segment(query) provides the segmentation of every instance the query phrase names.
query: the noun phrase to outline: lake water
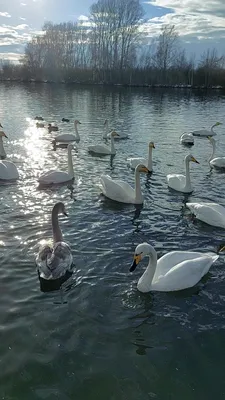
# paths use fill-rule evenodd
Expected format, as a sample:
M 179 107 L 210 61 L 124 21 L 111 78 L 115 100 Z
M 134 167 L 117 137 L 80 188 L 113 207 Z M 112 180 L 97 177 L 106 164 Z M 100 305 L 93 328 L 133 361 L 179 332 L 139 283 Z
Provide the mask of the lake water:
M 21 176 L 17 184 L 0 186 L 0 252 L 1 256 L 0 281 L 0 334 L 0 399 L 13 400 L 59 399 L 112 400 L 144 400 L 153 399 L 166 400 L 225 399 L 224 369 L 225 309 L 225 268 L 223 255 L 212 267 L 209 274 L 194 288 L 177 293 L 154 293 L 143 294 L 137 291 L 137 281 L 147 264 L 146 258 L 132 275 L 129 270 L 136 245 L 144 241 L 151 243 L 160 256 L 174 249 L 213 251 L 225 238 L 224 230 L 211 227 L 201 222 L 193 222 L 184 205 L 187 200 L 204 200 L 215 201 L 225 206 L 225 175 L 209 169 L 207 161 L 211 152 L 211 146 L 207 139 L 196 138 L 191 152 L 201 164 L 191 164 L 191 175 L 194 191 L 190 196 L 168 191 L 166 173 L 184 172 L 183 159 L 191 150 L 179 144 L 179 137 L 184 131 L 209 127 L 217 121 L 224 122 L 225 95 L 215 93 L 206 95 L 182 91 L 152 92 L 147 89 L 88 87 L 57 85 L 0 83 L 0 120 L 9 139 L 4 141 L 8 159 L 15 161 Z M 51 235 L 50 215 L 52 207 L 56 201 L 64 201 L 70 218 L 60 218 L 64 237 L 71 245 L 76 267 L 72 278 L 64 284 L 62 290 L 49 293 L 41 292 L 34 261 L 40 240 Z M 73 132 L 73 125 L 60 122 L 62 117 L 81 120 L 79 129 L 81 140 L 73 154 L 76 176 L 74 186 L 40 190 L 36 181 L 39 174 L 54 166 L 67 171 L 67 153 L 65 149 L 53 150 L 51 142 L 54 134 L 32 128 L 31 119 L 40 114 L 49 122 L 55 121 L 63 132 Z M 100 198 L 97 185 L 101 174 L 105 173 L 133 184 L 133 173 L 127 168 L 126 157 L 133 155 L 146 155 L 148 150 L 147 144 L 151 139 L 155 142 L 153 175 L 140 177 L 145 200 L 142 208 L 114 203 Z M 101 142 L 104 121 L 107 117 L 110 128 L 129 133 L 130 139 L 116 143 L 117 153 L 114 159 L 93 157 L 87 153 L 87 145 Z M 225 155 L 224 124 L 217 129 L 217 155 Z

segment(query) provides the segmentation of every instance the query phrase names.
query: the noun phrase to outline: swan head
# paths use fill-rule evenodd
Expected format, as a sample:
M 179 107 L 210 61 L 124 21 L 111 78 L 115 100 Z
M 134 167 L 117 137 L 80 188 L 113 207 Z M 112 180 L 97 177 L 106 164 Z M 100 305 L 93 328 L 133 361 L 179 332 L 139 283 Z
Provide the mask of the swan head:
M 75 120 L 74 123 L 76 125 L 80 124 L 82 123 L 78 120 Z
M 133 272 L 136 268 L 139 263 L 144 257 L 149 255 L 153 252 L 155 252 L 154 248 L 149 244 L 146 242 L 140 244 L 136 247 L 135 252 L 133 258 L 133 263 L 131 267 L 130 268 L 130 272 Z
M 8 136 L 3 132 L 5 131 L 0 131 L 0 137 L 4 137 L 8 138 Z
M 187 155 L 185 159 L 189 162 L 193 162 L 199 164 L 200 164 L 195 158 L 195 157 L 190 154 L 188 156 Z
M 155 147 L 154 142 L 150 141 L 152 142 L 149 142 L 149 148 L 154 148 L 155 150 Z
M 144 165 L 142 164 L 140 164 L 136 166 L 135 171 L 136 171 L 140 173 L 142 172 L 143 173 L 148 173 L 150 172 L 148 168 Z
M 215 125 L 216 126 L 222 125 L 222 123 L 220 122 L 216 122 Z
M 111 137 L 119 137 L 120 136 L 116 131 L 112 131 L 109 135 Z
M 54 209 L 56 213 L 57 211 L 57 214 L 62 214 L 68 217 L 68 215 L 66 211 L 65 206 L 63 202 L 59 202 L 55 204 L 53 208 L 53 211 Z
M 0 122 L 0 128 L 3 128 L 2 124 Z
M 73 144 L 69 143 L 67 147 L 68 151 L 73 151 L 71 150 L 75 148 L 74 147 Z

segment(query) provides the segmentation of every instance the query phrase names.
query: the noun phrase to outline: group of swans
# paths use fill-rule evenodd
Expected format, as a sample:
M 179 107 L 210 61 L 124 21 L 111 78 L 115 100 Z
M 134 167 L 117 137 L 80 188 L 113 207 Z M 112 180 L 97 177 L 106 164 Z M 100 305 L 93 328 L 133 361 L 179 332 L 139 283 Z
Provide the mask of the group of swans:
M 193 251 L 172 251 L 165 254 L 161 258 L 157 259 L 157 253 L 153 246 L 145 242 L 140 244 L 136 247 L 130 272 L 134 271 L 139 263 L 145 256 L 149 257 L 149 262 L 145 271 L 137 282 L 137 287 L 140 292 L 146 293 L 150 291 L 160 291 L 165 292 L 182 290 L 192 287 L 198 283 L 205 274 L 207 274 L 211 266 L 218 259 L 219 255 L 214 253 L 204 253 Z M 52 230 L 53 238 L 41 244 L 36 259 L 36 264 L 38 273 L 40 280 L 50 282 L 59 282 L 60 288 L 60 280 L 68 274 L 73 272 L 73 258 L 69 244 L 64 241 L 61 230 L 59 226 L 58 215 L 62 214 L 68 217 L 63 202 L 57 202 L 52 209 Z M 220 246 L 217 252 L 225 250 L 225 246 Z

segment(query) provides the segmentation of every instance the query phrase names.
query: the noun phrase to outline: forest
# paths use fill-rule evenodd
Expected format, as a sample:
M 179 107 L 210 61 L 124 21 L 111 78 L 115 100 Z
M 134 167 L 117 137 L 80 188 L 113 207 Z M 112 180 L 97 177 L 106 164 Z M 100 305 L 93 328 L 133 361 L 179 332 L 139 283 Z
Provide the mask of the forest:
M 24 52 L 18 64 L 4 61 L 0 61 L 0 80 L 10 80 L 25 81 L 94 84 L 109 84 L 131 86 L 157 86 L 217 88 L 225 87 L 225 57 L 218 54 L 216 48 L 210 48 L 197 57 L 195 54 L 188 55 L 181 45 L 181 41 L 174 25 L 163 25 L 158 36 L 153 39 L 148 37 L 144 16 L 144 12 L 139 0 L 99 0 L 91 5 L 89 19 L 75 22 L 64 22 L 57 24 L 46 22 L 42 28 L 42 33 L 34 37 L 26 44 Z

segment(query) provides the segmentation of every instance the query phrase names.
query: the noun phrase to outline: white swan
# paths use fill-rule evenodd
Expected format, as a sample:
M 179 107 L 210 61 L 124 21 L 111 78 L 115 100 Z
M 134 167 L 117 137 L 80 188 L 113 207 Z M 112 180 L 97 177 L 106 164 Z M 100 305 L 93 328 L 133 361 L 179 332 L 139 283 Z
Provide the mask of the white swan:
M 185 158 L 185 165 L 186 173 L 185 175 L 177 174 L 171 174 L 167 175 L 167 182 L 169 187 L 177 191 L 183 192 L 185 193 L 189 193 L 193 191 L 191 184 L 190 175 L 189 164 L 191 161 L 199 164 L 199 162 L 191 155 L 187 155 Z
M 128 163 L 128 167 L 129 166 L 133 169 L 135 169 L 137 165 L 142 164 L 146 166 L 148 168 L 149 172 L 152 172 L 153 168 L 152 167 L 152 149 L 155 148 L 154 142 L 150 141 L 149 144 L 148 159 L 142 158 L 129 158 L 127 159 Z
M 0 159 L 1 157 L 0 166 L 0 180 L 9 181 L 14 181 L 18 179 L 19 179 L 19 174 L 16 166 L 13 162 L 6 160 L 5 161 L 6 155 L 6 153 L 4 149 L 3 142 L 2 138 L 4 137 L 8 138 L 4 132 L 2 131 L 0 131 Z
M 92 153 L 104 155 L 114 155 L 116 154 L 116 150 L 114 144 L 114 139 L 118 136 L 119 136 L 117 132 L 113 131 L 107 136 L 110 136 L 111 138 L 111 147 L 109 147 L 103 144 L 100 144 L 88 146 L 88 150 L 91 154 Z
M 212 126 L 210 130 L 203 129 L 201 130 L 192 131 L 192 134 L 195 136 L 212 136 L 216 135 L 216 132 L 212 129 L 217 126 L 222 125 L 222 123 L 218 122 L 217 122 L 213 125 Z
M 208 138 L 210 142 L 212 145 L 213 149 L 212 154 L 209 160 L 209 162 L 212 167 L 221 168 L 225 168 L 225 157 L 218 157 L 214 158 L 214 156 L 216 148 L 216 140 L 212 137 L 208 136 Z
M 198 219 L 210 225 L 222 228 L 225 228 L 225 208 L 222 206 L 216 203 L 210 202 L 212 203 L 202 202 L 192 202 L 194 203 L 189 202 L 185 204 L 191 211 L 195 216 Z
M 80 141 L 80 137 L 77 126 L 79 124 L 81 124 L 81 122 L 77 120 L 75 120 L 74 123 L 75 130 L 75 134 L 68 134 L 70 133 L 64 134 L 60 134 L 55 137 L 53 141 L 54 142 L 66 143 L 70 142 L 74 142 L 74 141 L 78 142 Z
M 37 181 L 42 185 L 47 185 L 65 183 L 71 181 L 74 177 L 74 172 L 72 158 L 72 149 L 74 148 L 72 144 L 68 144 L 68 172 L 53 170 L 48 171 L 40 176 Z
M 40 279 L 41 278 L 47 280 L 53 280 L 58 279 L 64 276 L 68 271 L 72 271 L 73 259 L 69 245 L 65 242 L 63 240 L 61 229 L 60 230 L 58 219 L 58 214 L 62 213 L 63 215 L 68 216 L 65 210 L 65 205 L 61 202 L 57 202 L 54 206 L 52 210 L 52 224 L 53 240 L 53 244 L 46 241 L 45 244 L 41 245 L 38 253 L 36 257 L 36 264 Z
M 130 271 L 134 271 L 139 262 L 147 255 L 149 258 L 149 263 L 145 271 L 139 280 L 137 286 L 138 290 L 144 293 L 151 291 L 173 291 L 182 290 L 193 286 L 198 283 L 203 276 L 208 272 L 212 264 L 220 257 L 214 253 L 206 253 L 187 251 L 172 251 L 164 255 L 158 261 L 156 250 L 149 243 L 142 243 L 136 247 L 132 265 Z
M 182 144 L 186 144 L 193 145 L 194 143 L 194 137 L 192 133 L 183 133 L 180 137 L 180 143 Z
M 143 204 L 143 196 L 141 191 L 140 178 L 140 173 L 147 173 L 149 172 L 145 165 L 139 164 L 135 169 L 135 188 L 133 188 L 127 183 L 123 181 L 119 180 L 113 180 L 110 176 L 106 175 L 102 175 L 100 179 L 101 179 L 99 186 L 103 194 L 110 199 L 118 202 L 136 204 Z

